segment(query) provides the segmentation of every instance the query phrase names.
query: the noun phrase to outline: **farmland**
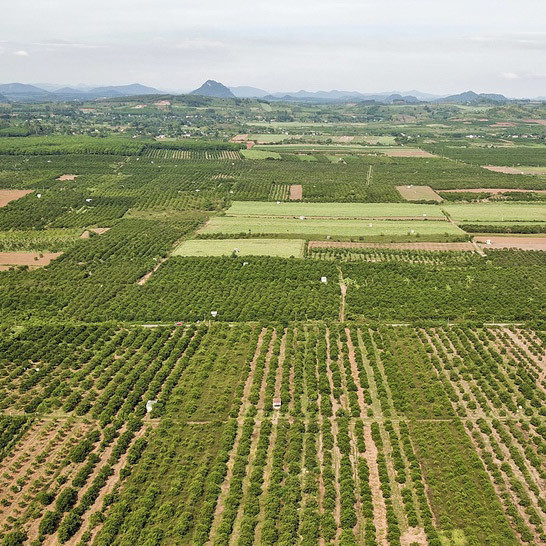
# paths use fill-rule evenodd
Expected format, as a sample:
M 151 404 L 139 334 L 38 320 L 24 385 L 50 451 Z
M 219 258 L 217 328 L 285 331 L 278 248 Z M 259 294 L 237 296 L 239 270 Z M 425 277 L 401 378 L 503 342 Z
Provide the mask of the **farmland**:
M 54 104 L 0 103 L 0 265 L 0 545 L 78 545 L 351 545 L 380 546 L 530 545 L 546 543 L 546 304 L 546 271 L 543 154 L 544 125 L 523 121 L 546 117 L 544 106 L 524 103 L 516 106 L 316 104 L 168 95 Z M 518 166 L 525 165 L 526 176 L 483 169 L 483 165 Z M 511 134 L 523 135 L 515 145 Z
M 247 255 L 261 255 L 282 257 L 287 258 L 292 256 L 299 257 L 303 257 L 303 247 L 304 241 L 295 239 L 248 239 L 206 240 L 198 239 L 196 240 L 187 240 L 174 250 L 173 255 L 178 256 L 215 256 L 230 255 L 235 253 L 242 256 Z

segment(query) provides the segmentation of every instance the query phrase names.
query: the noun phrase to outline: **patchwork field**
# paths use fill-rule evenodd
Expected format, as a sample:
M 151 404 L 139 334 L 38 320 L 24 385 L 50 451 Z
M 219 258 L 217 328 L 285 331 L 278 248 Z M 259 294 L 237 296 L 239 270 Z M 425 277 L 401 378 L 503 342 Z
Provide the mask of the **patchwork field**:
M 330 102 L 230 99 L 191 95 L 146 95 L 86 101 L 0 102 L 0 362 L 0 546 L 254 546 L 516 546 L 546 545 L 546 275 L 545 126 L 546 108 L 541 102 L 479 100 L 479 104 Z M 506 165 L 499 172 L 481 165 Z
M 214 239 L 210 240 L 200 239 L 195 240 L 186 240 L 172 252 L 173 256 L 228 256 L 234 254 L 241 256 L 249 255 L 264 256 L 274 256 L 286 258 L 295 257 L 303 258 L 303 253 L 304 241 L 295 239 L 230 239 L 224 240 Z

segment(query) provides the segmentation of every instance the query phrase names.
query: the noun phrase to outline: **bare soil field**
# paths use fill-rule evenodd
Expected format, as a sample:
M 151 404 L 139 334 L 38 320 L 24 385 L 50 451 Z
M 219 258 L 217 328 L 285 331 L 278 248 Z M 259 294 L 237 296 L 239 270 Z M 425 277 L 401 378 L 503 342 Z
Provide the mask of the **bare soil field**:
M 474 237 L 474 241 L 483 248 L 490 249 L 506 249 L 511 248 L 525 250 L 539 250 L 546 251 L 546 237 L 517 237 L 509 236 L 505 237 L 483 236 Z M 491 244 L 485 242 L 489 240 Z
M 517 123 L 513 122 L 497 122 L 492 124 L 491 123 L 491 127 L 513 127 L 517 126 Z
M 105 228 L 99 227 L 95 228 L 91 228 L 87 230 L 84 231 L 80 237 L 80 238 L 84 239 L 88 239 L 90 236 L 90 232 L 97 233 L 95 234 L 101 235 L 106 232 L 111 228 L 107 227 Z
M 338 136 L 340 137 L 336 137 L 333 139 L 335 142 L 342 143 L 348 143 L 353 141 L 355 137 L 353 136 Z
M 519 175 L 532 174 L 540 175 L 541 174 L 546 174 L 546 168 L 542 169 L 533 169 L 532 171 L 528 171 L 525 167 L 521 168 L 512 167 L 506 166 L 497 166 L 487 165 L 482 167 L 488 170 L 495 172 L 507 174 L 515 174 Z M 452 191 L 458 191 L 457 189 Z
M 236 135 L 229 140 L 232 142 L 242 142 L 247 140 L 249 135 L 247 134 L 240 134 Z
M 421 201 L 423 200 L 440 202 L 444 200 L 429 186 L 417 186 L 409 185 L 411 186 L 404 185 L 406 186 L 396 186 L 397 190 L 404 199 L 408 201 Z
M 290 200 L 301 200 L 303 196 L 303 189 L 301 184 L 294 184 L 290 186 Z
M 14 266 L 25 265 L 32 269 L 49 265 L 50 262 L 58 257 L 63 253 L 59 252 L 41 253 L 32 252 L 0 252 L 0 270 L 6 270 Z
M 522 121 L 524 121 L 528 123 L 533 123 L 541 125 L 546 125 L 546 120 L 544 119 L 526 119 Z
M 436 157 L 435 155 L 423 150 L 416 148 L 389 148 L 391 149 L 377 150 L 381 153 L 389 157 L 408 157 L 425 158 L 429 158 Z
M 20 199 L 34 190 L 0 190 L 0 208 L 6 206 L 9 202 Z
M 78 175 L 70 174 L 64 174 L 57 178 L 57 180 L 62 181 L 70 181 L 75 180 Z
M 446 250 L 457 251 L 476 251 L 475 245 L 469 242 L 453 243 L 423 242 L 399 243 L 350 242 L 320 241 L 309 241 L 308 248 L 361 248 L 384 249 L 407 250 L 448 251 Z

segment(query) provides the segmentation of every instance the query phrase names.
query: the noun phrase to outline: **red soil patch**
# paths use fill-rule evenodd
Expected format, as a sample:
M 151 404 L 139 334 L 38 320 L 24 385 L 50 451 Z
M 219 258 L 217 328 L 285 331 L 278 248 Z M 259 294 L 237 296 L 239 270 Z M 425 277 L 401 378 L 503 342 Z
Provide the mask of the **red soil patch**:
M 160 107 L 170 106 L 171 104 L 172 103 L 168 100 L 162 100 L 155 102 L 154 105 Z
M 352 242 L 316 241 L 309 241 L 308 248 L 353 248 L 357 249 L 361 248 L 380 249 L 411 250 L 442 251 L 477 251 L 473 244 L 469 242 L 453 243 L 423 242 L 397 243 Z
M 42 267 L 47 265 L 62 254 L 61 252 L 51 253 L 14 252 L 0 252 L 0 270 L 6 270 L 13 266 L 26 265 L 32 268 Z
M 520 189 L 511 188 L 507 189 L 503 188 L 474 188 L 470 189 L 464 188 L 460 188 L 462 189 L 437 190 L 443 193 L 483 193 L 500 194 L 513 192 L 536 193 L 546 193 L 546 190 Z
M 70 174 L 64 174 L 57 178 L 57 180 L 62 181 L 68 181 L 75 180 L 78 175 Z
M 497 166 L 487 165 L 482 167 L 488 170 L 495 172 L 507 174 L 516 174 L 518 175 L 531 174 L 515 167 L 503 166 Z M 543 171 L 534 171 L 533 174 L 546 174 L 546 169 Z M 457 189 L 453 191 L 458 191 Z
M 525 250 L 539 250 L 546 251 L 546 237 L 491 237 L 481 236 L 474 238 L 474 241 L 483 248 L 490 249 L 507 249 L 511 248 Z M 490 244 L 485 243 L 488 239 L 492 243 Z
M 429 158 L 436 157 L 435 155 L 423 150 L 415 148 L 404 148 L 394 149 L 390 148 L 392 149 L 378 150 L 383 154 L 389 157 L 406 157 Z
M 533 123 L 541 125 L 546 125 L 546 120 L 542 119 L 525 119 L 524 121 L 527 123 Z
M 246 141 L 246 149 L 248 150 L 252 148 L 255 144 L 255 142 L 253 141 Z
M 416 186 L 412 185 L 408 186 L 396 186 L 396 188 L 400 194 L 405 200 L 410 201 L 420 201 L 424 200 L 431 201 L 433 200 L 439 202 L 443 200 L 430 186 Z
M 229 140 L 232 142 L 242 142 L 246 141 L 249 135 L 247 134 L 240 134 L 236 135 Z
M 517 123 L 513 122 L 497 122 L 493 124 L 492 123 L 491 127 L 513 127 L 517 126 Z
M 303 189 L 301 184 L 295 184 L 290 186 L 290 200 L 301 200 L 303 196 Z
M 34 190 L 0 190 L 0 208 L 6 206 L 9 202 L 20 199 Z

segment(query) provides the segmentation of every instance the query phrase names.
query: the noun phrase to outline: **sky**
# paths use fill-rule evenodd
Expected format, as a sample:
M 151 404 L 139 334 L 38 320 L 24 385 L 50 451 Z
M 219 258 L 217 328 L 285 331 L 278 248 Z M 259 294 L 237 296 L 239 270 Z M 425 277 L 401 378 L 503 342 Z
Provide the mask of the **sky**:
M 204 0 L 18 0 L 2 6 L 0 21 L 0 83 L 18 82 L 31 83 L 47 82 L 62 85 L 95 85 L 139 83 L 171 91 L 190 91 L 208 79 L 215 79 L 229 86 L 249 85 L 270 91 L 325 90 L 337 89 L 366 92 L 418 90 L 438 94 L 457 93 L 471 89 L 477 92 L 499 92 L 511 97 L 546 96 L 546 0 L 233 0 Z

